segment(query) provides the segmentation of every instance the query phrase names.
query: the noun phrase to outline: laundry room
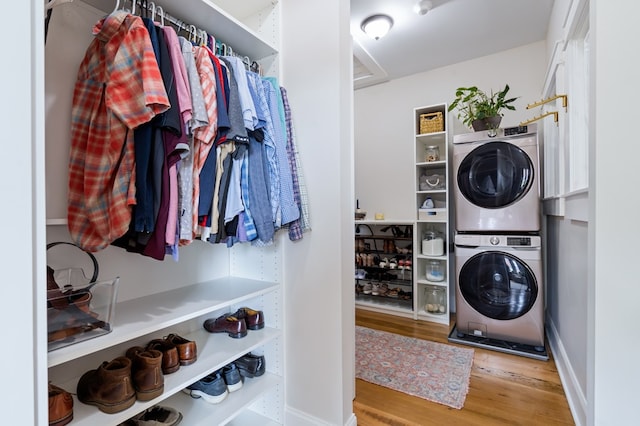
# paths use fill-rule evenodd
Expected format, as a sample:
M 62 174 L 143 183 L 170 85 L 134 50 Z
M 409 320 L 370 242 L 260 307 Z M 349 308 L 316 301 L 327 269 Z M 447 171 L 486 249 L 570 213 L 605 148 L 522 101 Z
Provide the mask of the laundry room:
M 374 300 L 356 287 L 356 310 L 404 317 L 409 321 L 429 321 L 447 325 L 451 331 L 449 341 L 479 347 L 476 343 L 494 339 L 508 343 L 508 350 L 498 350 L 553 363 L 564 373 L 563 382 L 576 423 L 581 423 L 586 415 L 580 402 L 587 392 L 587 374 L 585 360 L 586 333 L 580 324 L 587 321 L 586 304 L 587 269 L 583 267 L 586 254 L 586 219 L 575 211 L 569 221 L 557 220 L 558 207 L 549 195 L 549 176 L 545 182 L 545 159 L 552 160 L 559 129 L 564 129 L 567 106 L 566 92 L 554 86 L 563 78 L 549 78 L 556 70 L 550 62 L 554 52 L 546 34 L 541 39 L 455 63 L 384 81 L 376 81 L 373 71 L 368 84 L 366 74 L 356 75 L 354 96 L 355 198 L 357 209 L 367 214 L 362 223 L 370 223 L 374 232 L 360 227 L 355 236 L 377 232 L 383 224 L 414 222 L 414 305 L 407 311 L 391 302 Z M 495 94 L 506 86 L 510 87 L 507 97 L 514 98 L 512 110 L 504 110 L 497 135 L 474 131 L 450 108 L 460 88 L 475 87 Z M 442 110 L 444 142 L 423 142 L 420 118 L 433 110 Z M 499 206 L 484 206 L 469 193 L 487 184 L 486 193 L 515 191 L 512 199 Z M 447 319 L 432 314 L 426 288 L 446 289 Z M 435 230 L 444 240 L 444 253 L 426 253 L 423 244 L 426 230 Z M 448 173 L 446 190 L 434 191 L 419 187 L 421 176 L 436 176 Z M 447 268 L 444 284 L 430 280 L 428 267 L 431 257 L 444 262 Z M 525 153 L 519 166 L 518 154 L 495 148 L 482 159 L 479 150 L 484 144 L 495 145 L 501 142 Z M 424 150 L 437 144 L 442 169 L 425 167 Z M 422 216 L 427 197 L 433 215 L 443 206 L 449 216 L 445 227 L 435 219 Z M 371 65 L 365 58 L 371 44 L 363 38 L 364 48 L 354 47 L 354 58 L 359 66 Z M 482 280 L 495 286 L 483 294 L 462 294 L 483 286 Z M 497 188 L 512 180 L 523 185 L 521 194 L 515 187 Z M 569 282 L 558 288 L 559 277 L 569 274 L 576 279 Z M 585 192 L 574 194 L 574 206 L 585 202 Z M 571 304 L 572 319 L 559 305 Z M 466 164 L 460 164 L 473 150 L 476 157 Z M 432 2 L 433 9 L 424 14 L 426 19 L 442 3 Z M 571 93 L 577 97 L 580 90 L 571 86 Z M 510 289 L 506 294 L 501 282 L 507 282 Z M 482 181 L 482 167 L 490 170 Z M 562 335 L 557 331 L 560 323 L 565 331 Z M 555 173 L 550 163 L 547 175 Z M 388 35 L 396 29 L 393 22 Z M 564 261 L 563 271 L 557 264 Z M 547 141 L 551 149 L 545 153 Z M 567 291 L 575 295 L 567 299 Z

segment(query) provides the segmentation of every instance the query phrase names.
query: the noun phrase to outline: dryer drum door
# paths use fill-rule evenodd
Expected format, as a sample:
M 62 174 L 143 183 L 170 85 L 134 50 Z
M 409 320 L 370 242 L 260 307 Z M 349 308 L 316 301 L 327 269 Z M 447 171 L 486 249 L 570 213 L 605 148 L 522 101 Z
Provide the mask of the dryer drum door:
M 528 266 L 516 257 L 504 252 L 486 251 L 471 257 L 461 268 L 458 279 L 459 290 L 467 303 L 478 312 L 488 318 L 499 320 L 512 320 L 525 314 L 534 306 L 538 293 L 538 285 L 534 274 Z
M 506 142 L 495 141 L 481 146 L 473 150 L 463 159 L 458 170 L 457 177 L 458 187 L 462 195 L 474 205 L 484 208 L 501 208 L 517 202 L 528 192 L 532 185 L 534 176 L 534 166 L 528 155 L 521 148 Z

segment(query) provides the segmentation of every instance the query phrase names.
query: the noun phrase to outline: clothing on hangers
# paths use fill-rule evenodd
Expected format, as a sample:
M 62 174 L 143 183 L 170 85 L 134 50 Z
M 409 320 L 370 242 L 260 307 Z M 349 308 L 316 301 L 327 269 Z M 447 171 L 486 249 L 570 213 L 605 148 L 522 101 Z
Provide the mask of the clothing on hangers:
M 114 112 L 126 106 L 113 97 L 114 129 L 124 129 L 126 136 L 120 163 L 126 167 L 117 171 L 121 193 L 126 182 L 127 191 L 116 200 L 108 200 L 106 214 L 118 221 L 115 232 L 98 222 L 99 230 L 85 225 L 75 207 L 96 202 L 79 194 L 79 184 L 71 181 L 70 223 L 77 238 L 95 251 L 112 244 L 161 261 L 168 255 L 177 261 L 179 246 L 189 244 L 195 239 L 232 246 L 237 243 L 250 243 L 256 246 L 273 245 L 276 230 L 289 227 L 289 238 L 296 241 L 310 227 L 305 212 L 306 191 L 301 182 L 300 165 L 292 132 L 291 113 L 286 94 L 274 78 L 261 78 L 248 57 L 214 55 L 221 43 L 202 31 L 200 44 L 181 36 L 171 26 L 162 26 L 163 20 L 177 21 L 161 9 L 151 7 L 151 17 L 142 18 L 118 10 L 105 18 L 106 22 L 116 18 L 134 24 L 136 37 L 144 40 L 144 59 L 156 63 L 152 81 L 163 97 L 145 106 L 150 110 L 146 118 L 134 126 Z M 143 1 L 139 10 L 141 14 L 148 15 L 150 6 Z M 76 161 L 81 151 L 74 150 L 69 161 Z M 87 113 L 85 105 L 78 105 L 77 114 Z M 178 31 L 188 28 L 181 20 L 177 25 Z M 141 75 L 146 89 L 147 75 L 142 71 Z M 83 173 L 79 170 L 72 174 L 76 180 Z M 106 82 L 105 90 L 112 90 L 111 82 Z M 153 20 L 157 12 L 161 23 Z M 92 232 L 80 231 L 80 225 Z M 105 157 L 94 161 L 108 161 Z

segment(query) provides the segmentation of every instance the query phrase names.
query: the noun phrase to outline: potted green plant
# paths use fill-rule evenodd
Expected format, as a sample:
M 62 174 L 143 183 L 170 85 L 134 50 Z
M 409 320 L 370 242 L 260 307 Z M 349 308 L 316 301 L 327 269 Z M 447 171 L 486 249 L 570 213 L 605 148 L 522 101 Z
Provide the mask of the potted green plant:
M 475 131 L 486 130 L 496 130 L 499 126 L 503 115 L 502 110 L 516 110 L 512 104 L 518 97 L 506 98 L 510 88 L 507 83 L 503 90 L 494 93 L 492 89 L 490 95 L 474 86 L 470 87 L 459 87 L 456 91 L 456 96 L 454 100 L 448 107 L 449 112 L 457 109 L 458 117 L 463 123 Z

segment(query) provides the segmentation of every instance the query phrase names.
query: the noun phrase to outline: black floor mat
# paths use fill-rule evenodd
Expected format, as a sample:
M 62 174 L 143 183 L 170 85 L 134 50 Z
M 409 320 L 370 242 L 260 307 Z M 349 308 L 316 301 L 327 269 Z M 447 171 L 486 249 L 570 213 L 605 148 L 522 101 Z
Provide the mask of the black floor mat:
M 529 345 L 489 338 L 474 336 L 461 333 L 459 336 L 455 324 L 448 337 L 448 341 L 456 343 L 464 344 L 486 349 L 517 355 L 523 356 L 540 360 L 547 361 L 549 357 L 545 346 L 540 352 L 540 348 Z

